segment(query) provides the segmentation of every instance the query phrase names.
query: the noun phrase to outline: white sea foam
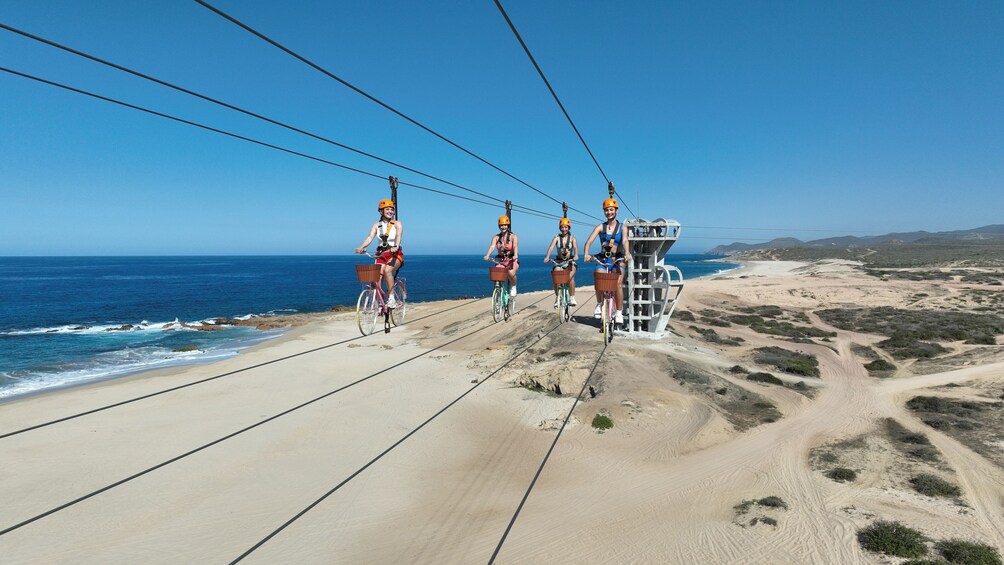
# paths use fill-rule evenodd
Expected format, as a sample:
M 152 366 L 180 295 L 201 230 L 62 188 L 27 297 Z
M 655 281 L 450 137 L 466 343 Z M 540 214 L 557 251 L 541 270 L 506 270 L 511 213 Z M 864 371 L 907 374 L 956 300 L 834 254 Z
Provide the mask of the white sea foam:
M 137 323 L 125 324 L 98 324 L 94 325 L 82 324 L 70 324 L 58 326 L 17 329 L 0 332 L 0 336 L 37 335 L 42 334 L 75 334 L 88 335 L 117 332 L 140 332 L 145 331 L 149 332 L 171 330 L 187 330 L 177 319 L 171 322 L 163 322 L 151 323 L 145 320 Z M 201 324 L 201 322 L 188 324 L 190 325 Z
M 18 336 L 48 334 L 78 334 L 82 335 L 121 332 L 194 331 L 193 328 L 197 328 L 207 324 L 215 324 L 219 318 L 212 318 L 182 323 L 177 317 L 171 322 L 151 322 L 144 320 L 137 323 L 105 324 L 67 324 L 58 326 L 40 327 L 0 331 L 0 336 Z M 293 313 L 297 310 L 287 309 L 277 309 L 261 314 L 249 314 L 232 317 L 237 320 L 247 320 L 259 317 L 275 316 L 284 313 Z
M 254 337 L 237 342 L 229 342 L 216 349 L 189 351 L 177 351 L 157 346 L 127 348 L 99 354 L 87 360 L 57 364 L 43 368 L 0 372 L 0 400 L 38 392 L 104 380 L 154 369 L 180 365 L 216 361 L 236 356 L 240 350 L 280 335 L 281 331 L 260 332 Z

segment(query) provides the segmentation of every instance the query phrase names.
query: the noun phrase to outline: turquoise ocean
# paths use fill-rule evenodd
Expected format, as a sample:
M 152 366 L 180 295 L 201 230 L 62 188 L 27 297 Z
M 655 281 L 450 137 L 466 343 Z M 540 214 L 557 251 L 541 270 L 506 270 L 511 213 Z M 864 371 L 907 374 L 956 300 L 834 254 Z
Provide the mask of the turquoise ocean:
M 0 401 L 52 389 L 116 377 L 154 368 L 229 358 L 247 347 L 281 335 L 281 330 L 261 331 L 244 325 L 210 332 L 182 327 L 181 322 L 194 327 L 207 320 L 328 311 L 333 305 L 354 305 L 360 289 L 352 265 L 368 260 L 359 256 L 213 256 L 197 257 L 0 257 Z M 409 302 L 487 296 L 491 290 L 485 263 L 480 256 L 414 256 L 408 256 L 402 273 L 408 280 Z M 685 280 L 715 274 L 738 266 L 734 264 L 707 261 L 716 257 L 704 255 L 669 255 L 666 262 L 680 267 Z M 520 273 L 520 292 L 542 290 L 549 286 L 549 265 L 536 261 L 523 261 Z

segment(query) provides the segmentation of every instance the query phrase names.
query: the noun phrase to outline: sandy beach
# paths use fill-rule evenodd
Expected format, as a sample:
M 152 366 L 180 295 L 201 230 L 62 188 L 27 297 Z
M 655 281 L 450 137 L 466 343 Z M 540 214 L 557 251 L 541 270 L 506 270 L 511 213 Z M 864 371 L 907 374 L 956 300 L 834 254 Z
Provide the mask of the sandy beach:
M 877 520 L 898 520 L 935 539 L 961 538 L 1004 548 L 1004 467 L 923 421 L 904 404 L 919 393 L 986 402 L 998 397 L 1004 382 L 1004 354 L 1000 345 L 945 344 L 952 352 L 934 360 L 896 362 L 896 373 L 879 378 L 865 370 L 861 345 L 894 362 L 876 344 L 883 336 L 833 327 L 814 313 L 822 309 L 926 304 L 935 309 L 973 289 L 1001 293 L 1000 287 L 949 282 L 885 280 L 864 274 L 848 261 L 800 262 L 751 262 L 720 277 L 687 281 L 678 313 L 689 312 L 694 322 L 676 316 L 660 339 L 617 337 L 604 353 L 594 320 L 591 288 L 582 288 L 573 322 L 557 326 L 548 291 L 523 294 L 512 322 L 492 324 L 487 300 L 445 301 L 411 305 L 406 326 L 360 339 L 353 314 L 329 314 L 227 361 L 162 370 L 18 400 L 0 407 L 0 531 L 0 554 L 4 563 L 219 563 L 238 559 L 250 563 L 488 563 L 587 376 L 597 368 L 498 555 L 497 563 L 899 563 L 861 548 L 856 532 Z M 832 337 L 799 343 L 742 326 L 714 327 L 701 312 L 772 304 Z M 816 356 L 819 378 L 788 374 L 753 362 L 754 350 L 769 345 Z M 904 457 L 879 431 L 887 417 L 928 438 L 941 457 L 934 463 Z M 958 499 L 923 496 L 909 487 L 913 470 L 937 473 L 961 487 Z M 828 453 L 859 473 L 855 481 L 839 482 L 826 477 Z M 776 374 L 781 387 L 750 381 L 735 366 Z M 743 502 L 772 496 L 782 499 L 786 508 L 756 504 L 737 511 Z M 609 416 L 614 427 L 601 433 L 589 424 L 598 413 Z M 709 342 L 700 331 L 712 329 L 738 346 Z

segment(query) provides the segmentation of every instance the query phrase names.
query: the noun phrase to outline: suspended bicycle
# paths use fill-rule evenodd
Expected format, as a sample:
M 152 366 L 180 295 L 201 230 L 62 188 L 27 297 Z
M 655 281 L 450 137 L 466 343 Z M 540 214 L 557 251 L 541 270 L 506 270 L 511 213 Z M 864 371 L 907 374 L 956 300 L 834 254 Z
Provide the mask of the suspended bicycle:
M 489 268 L 489 278 L 494 283 L 494 287 L 492 297 L 492 316 L 494 323 L 503 320 L 508 321 L 514 311 L 515 303 L 515 298 L 510 295 L 511 286 L 508 280 L 509 268 L 504 261 L 495 260 L 495 266 Z
M 357 278 L 364 286 L 357 300 L 356 320 L 358 328 L 363 335 L 369 335 L 375 332 L 381 317 L 384 321 L 383 328 L 385 333 L 389 333 L 392 325 L 397 326 L 404 323 L 407 311 L 407 301 L 406 280 L 402 277 L 397 277 L 392 291 L 396 304 L 392 309 L 387 303 L 387 296 L 380 283 L 382 277 L 380 264 L 362 264 L 355 266 Z M 370 258 L 374 256 L 367 253 Z
M 610 272 L 594 271 L 594 283 L 596 290 L 601 293 L 601 314 L 600 323 L 605 343 L 611 342 L 613 338 L 613 334 L 615 327 L 615 293 L 619 285 L 620 274 L 616 272 Z
M 556 288 L 557 298 L 557 305 L 556 307 L 559 324 L 570 320 L 570 290 L 569 283 L 572 275 L 571 264 L 570 260 L 561 262 L 555 262 L 555 267 L 551 272 L 552 281 Z

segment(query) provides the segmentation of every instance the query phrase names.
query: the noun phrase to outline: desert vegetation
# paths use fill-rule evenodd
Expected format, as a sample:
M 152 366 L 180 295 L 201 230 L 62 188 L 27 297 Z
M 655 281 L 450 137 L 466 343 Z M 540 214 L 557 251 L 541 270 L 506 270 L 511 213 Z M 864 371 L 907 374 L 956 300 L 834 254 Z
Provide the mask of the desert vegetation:
M 802 376 L 819 377 L 818 361 L 814 355 L 794 352 L 778 347 L 762 347 L 754 349 L 754 360 L 760 364 L 772 366 L 784 372 Z

